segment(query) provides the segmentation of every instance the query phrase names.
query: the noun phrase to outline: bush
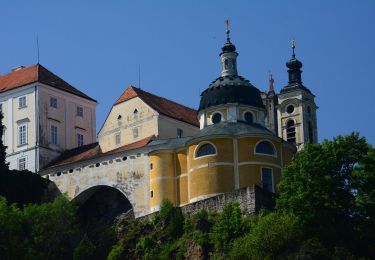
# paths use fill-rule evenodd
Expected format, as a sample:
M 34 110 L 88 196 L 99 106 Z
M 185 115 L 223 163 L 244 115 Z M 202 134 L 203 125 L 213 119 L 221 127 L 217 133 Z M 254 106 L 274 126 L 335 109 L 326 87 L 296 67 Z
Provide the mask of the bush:
M 211 232 L 210 237 L 214 246 L 216 251 L 220 254 L 224 254 L 230 250 L 231 246 L 233 240 L 238 237 L 242 234 L 241 219 L 241 213 L 240 208 L 238 203 L 230 203 L 224 207 L 223 211 L 218 217 L 217 221 L 214 225 Z
M 95 258 L 96 248 L 94 244 L 85 236 L 74 250 L 73 257 L 74 260 L 90 260 Z
M 254 225 L 249 233 L 243 237 L 239 238 L 235 240 L 230 254 L 233 259 L 274 259 L 290 253 L 295 250 L 295 246 L 301 236 L 300 230 L 302 229 L 298 219 L 294 215 L 288 214 L 282 214 L 278 212 L 274 212 L 265 216 L 259 217 L 258 222 Z
M 120 245 L 114 245 L 111 250 L 107 258 L 107 260 L 117 260 L 122 259 L 121 257 L 124 250 L 124 248 Z
M 174 207 L 172 203 L 167 199 L 164 199 L 161 204 L 160 210 L 158 214 L 159 216 L 159 220 L 165 232 L 167 240 L 175 239 L 180 236 L 183 232 L 183 225 L 184 220 L 180 209 L 176 207 Z

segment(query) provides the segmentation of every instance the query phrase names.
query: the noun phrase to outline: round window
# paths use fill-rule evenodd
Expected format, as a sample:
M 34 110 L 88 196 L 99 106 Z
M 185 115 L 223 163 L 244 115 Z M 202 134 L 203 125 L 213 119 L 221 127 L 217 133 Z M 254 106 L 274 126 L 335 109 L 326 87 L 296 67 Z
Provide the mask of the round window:
M 293 105 L 289 105 L 286 110 L 288 111 L 286 112 L 290 114 L 294 112 L 294 106 Z
M 245 122 L 248 124 L 252 124 L 253 122 L 253 116 L 251 112 L 246 112 L 244 115 Z
M 220 113 L 215 113 L 212 117 L 212 121 L 215 125 L 216 124 L 220 122 L 222 117 Z

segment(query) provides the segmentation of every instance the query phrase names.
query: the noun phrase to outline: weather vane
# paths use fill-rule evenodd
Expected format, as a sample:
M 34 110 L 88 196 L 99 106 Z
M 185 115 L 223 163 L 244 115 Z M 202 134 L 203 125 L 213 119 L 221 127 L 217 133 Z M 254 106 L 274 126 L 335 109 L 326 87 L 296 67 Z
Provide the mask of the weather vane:
M 227 37 L 227 41 L 230 42 L 230 35 L 229 37 L 230 32 L 229 27 L 230 21 L 227 19 L 225 22 L 227 28 L 226 31 Z

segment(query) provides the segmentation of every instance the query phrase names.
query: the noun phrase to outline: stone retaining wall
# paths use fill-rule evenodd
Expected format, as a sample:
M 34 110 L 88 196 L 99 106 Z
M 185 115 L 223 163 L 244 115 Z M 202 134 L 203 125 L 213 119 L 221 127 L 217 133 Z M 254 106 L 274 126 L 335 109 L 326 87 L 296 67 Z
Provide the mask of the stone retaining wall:
M 192 203 L 180 207 L 183 214 L 188 214 L 186 215 L 194 214 L 204 209 L 210 213 L 217 213 L 221 212 L 226 205 L 232 202 L 238 202 L 240 206 L 242 215 L 248 215 L 257 214 L 261 208 L 265 208 L 270 209 L 274 208 L 274 202 L 273 198 L 275 194 L 265 191 L 261 188 L 255 185 L 243 188 L 226 193 L 215 196 Z M 157 212 L 138 218 L 140 219 L 149 219 Z

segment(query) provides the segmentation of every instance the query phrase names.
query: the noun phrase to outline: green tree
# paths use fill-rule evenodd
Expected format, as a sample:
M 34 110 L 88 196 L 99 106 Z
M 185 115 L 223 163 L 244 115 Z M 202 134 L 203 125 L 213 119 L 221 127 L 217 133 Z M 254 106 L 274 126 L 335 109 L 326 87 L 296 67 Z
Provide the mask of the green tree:
M 8 173 L 9 169 L 8 167 L 8 163 L 6 163 L 6 145 L 5 147 L 2 137 L 3 139 L 3 133 L 4 127 L 2 123 L 3 115 L 1 111 L 0 114 L 0 174 L 4 174 Z
M 242 235 L 242 230 L 241 211 L 238 203 L 234 202 L 226 205 L 221 213 L 218 217 L 216 222 L 213 227 L 211 232 L 210 237 L 215 247 L 215 249 L 218 254 L 223 256 L 230 250 L 233 240 L 241 235 Z
M 14 204 L 9 206 L 5 198 L 0 196 L 0 259 L 23 259 L 23 249 L 24 239 L 22 229 L 23 221 L 22 215 L 22 211 Z
M 357 132 L 347 136 L 338 136 L 332 141 L 325 141 L 321 144 L 311 144 L 306 146 L 283 171 L 283 175 L 279 185 L 280 195 L 275 207 L 281 211 L 291 213 L 299 217 L 304 225 L 307 236 L 317 237 L 328 246 L 342 245 L 347 248 L 351 248 L 358 253 L 364 253 L 368 255 L 373 255 L 375 236 L 374 232 L 375 210 L 375 155 L 374 148 L 367 143 L 364 137 L 360 137 Z
M 76 216 L 76 207 L 66 199 L 63 197 L 59 197 L 51 203 L 45 203 L 40 205 L 32 204 L 26 205 L 23 210 L 23 225 L 27 242 L 25 258 L 38 259 L 65 259 L 72 258 L 72 254 L 76 244 L 75 241 L 79 239 L 78 226 Z
M 298 218 L 291 214 L 283 214 L 279 212 L 274 212 L 267 215 L 259 217 L 257 222 L 252 226 L 250 231 L 246 235 L 235 240 L 231 249 L 230 256 L 234 259 L 275 259 L 285 257 L 292 252 L 294 252 L 296 246 L 300 237 L 301 239 L 301 226 Z

